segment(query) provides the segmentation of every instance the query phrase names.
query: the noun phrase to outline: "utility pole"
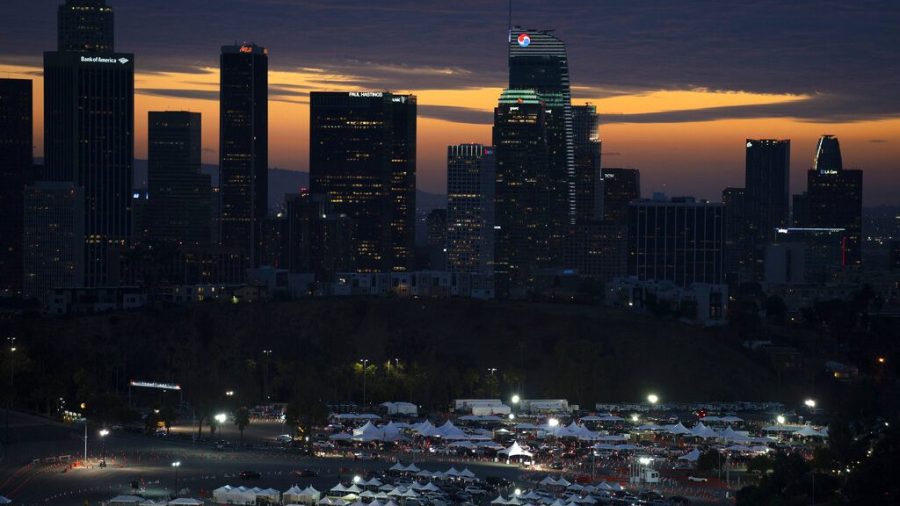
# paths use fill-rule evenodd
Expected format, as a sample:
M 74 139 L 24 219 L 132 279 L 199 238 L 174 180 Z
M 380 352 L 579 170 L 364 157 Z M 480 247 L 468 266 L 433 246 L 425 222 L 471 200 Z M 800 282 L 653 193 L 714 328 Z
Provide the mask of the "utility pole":
M 10 369 L 8 406 L 5 419 L 6 429 L 6 445 L 7 451 L 11 442 L 10 427 L 9 421 L 14 402 L 14 369 L 15 361 L 14 363 L 16 349 L 15 345 L 16 337 L 8 337 L 7 339 L 9 343 Z

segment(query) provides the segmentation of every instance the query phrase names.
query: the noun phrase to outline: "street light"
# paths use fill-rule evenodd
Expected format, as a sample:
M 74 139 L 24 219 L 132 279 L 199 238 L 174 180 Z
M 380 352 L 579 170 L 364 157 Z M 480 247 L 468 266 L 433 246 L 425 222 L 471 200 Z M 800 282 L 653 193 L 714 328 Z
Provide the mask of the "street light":
M 560 421 L 556 418 L 549 418 L 548 421 L 548 426 L 552 428 L 558 427 L 560 423 Z
M 814 409 L 816 406 L 816 402 L 814 399 L 808 398 L 810 399 L 806 399 L 804 403 L 807 408 Z
M 106 429 L 102 429 L 98 432 L 101 439 L 101 456 L 100 467 L 102 468 L 106 466 L 105 457 L 105 438 L 110 432 Z
M 518 404 L 520 401 L 521 400 L 519 395 L 518 394 L 514 394 L 511 398 L 512 405 L 513 404 Z
M 784 416 L 782 415 L 778 415 L 776 418 L 777 423 L 782 425 L 785 424 L 786 420 Z
M 654 405 L 658 403 L 659 399 L 659 397 L 655 394 L 652 393 L 647 396 L 647 401 L 652 405 Z
M 174 469 L 175 479 L 175 483 L 173 496 L 177 498 L 178 492 L 178 470 L 181 465 L 181 461 L 175 461 L 171 463 L 171 465 Z
M 632 414 L 631 417 L 632 422 L 637 423 L 639 420 L 639 415 L 637 414 Z
M 232 397 L 234 396 L 234 392 L 233 390 L 229 390 L 225 392 L 225 395 L 228 397 Z
M 358 361 L 363 365 L 362 369 L 363 379 L 363 404 L 364 408 L 367 404 L 366 389 L 366 379 L 367 373 L 366 375 L 367 366 L 369 359 L 362 358 Z
M 497 368 L 491 367 L 493 368 L 488 368 L 488 373 L 489 371 L 492 377 L 493 377 L 495 372 L 497 371 Z
M 646 457 L 641 457 L 638 459 L 640 464 L 644 466 L 647 466 L 654 460 L 650 457 L 648 457 L 644 456 Z
M 227 414 L 223 413 L 218 413 L 220 414 L 215 415 L 214 419 L 220 424 L 224 424 L 227 420 Z

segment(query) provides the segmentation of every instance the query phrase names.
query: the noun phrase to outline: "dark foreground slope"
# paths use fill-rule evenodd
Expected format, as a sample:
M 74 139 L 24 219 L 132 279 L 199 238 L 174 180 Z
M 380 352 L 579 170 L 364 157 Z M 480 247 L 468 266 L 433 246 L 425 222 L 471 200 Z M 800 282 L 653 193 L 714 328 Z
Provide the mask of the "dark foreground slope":
M 124 395 L 126 381 L 132 377 L 182 383 L 186 399 L 197 404 L 213 404 L 225 389 L 232 389 L 251 400 L 265 389 L 275 401 L 310 396 L 326 401 L 363 399 L 362 359 L 367 359 L 365 394 L 369 402 L 410 399 L 437 409 L 456 397 L 507 396 L 517 391 L 525 397 L 565 398 L 586 408 L 603 401 L 641 401 L 651 390 L 667 400 L 757 400 L 781 398 L 773 373 L 720 336 L 719 332 L 595 307 L 485 302 L 463 300 L 312 299 L 295 302 L 255 304 L 207 304 L 186 308 L 17 323 L 11 331 L 20 335 L 28 356 L 18 366 L 17 383 L 24 388 L 18 399 L 41 411 L 51 406 L 51 400 L 62 396 L 75 401 L 110 393 Z

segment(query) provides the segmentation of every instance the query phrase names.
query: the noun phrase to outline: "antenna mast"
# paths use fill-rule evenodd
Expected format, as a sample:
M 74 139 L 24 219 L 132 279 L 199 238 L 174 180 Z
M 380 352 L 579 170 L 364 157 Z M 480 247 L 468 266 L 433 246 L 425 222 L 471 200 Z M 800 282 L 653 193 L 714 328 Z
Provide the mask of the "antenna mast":
M 509 0 L 508 5 L 509 5 L 508 12 L 508 43 L 512 43 L 512 0 Z

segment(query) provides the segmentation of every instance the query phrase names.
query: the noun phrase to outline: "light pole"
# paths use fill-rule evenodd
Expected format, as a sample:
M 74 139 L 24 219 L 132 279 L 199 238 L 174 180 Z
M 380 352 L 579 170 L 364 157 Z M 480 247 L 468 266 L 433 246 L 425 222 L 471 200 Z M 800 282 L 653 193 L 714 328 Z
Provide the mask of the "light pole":
M 269 371 L 269 362 L 272 351 L 271 349 L 263 349 L 262 353 L 264 357 L 264 379 L 263 392 L 264 399 L 267 403 L 269 399 L 268 391 Z
M 105 429 L 102 429 L 98 432 L 101 439 L 101 457 L 100 466 L 101 468 L 106 467 L 105 456 L 105 437 L 109 434 L 109 430 Z
M 178 470 L 181 465 L 181 461 L 176 461 L 171 463 L 174 470 L 175 479 L 173 497 L 177 499 L 178 491 Z
M 8 448 L 11 441 L 9 419 L 14 403 L 14 362 L 16 347 L 15 345 L 16 337 L 6 337 L 9 343 L 10 361 L 9 395 L 6 416 L 6 444 Z
M 359 362 L 363 365 L 362 369 L 363 379 L 363 404 L 364 408 L 367 404 L 366 387 L 367 365 L 370 359 L 360 359 Z
M 647 401 L 650 403 L 651 407 L 655 407 L 659 400 L 659 397 L 655 394 L 652 393 L 647 396 Z

